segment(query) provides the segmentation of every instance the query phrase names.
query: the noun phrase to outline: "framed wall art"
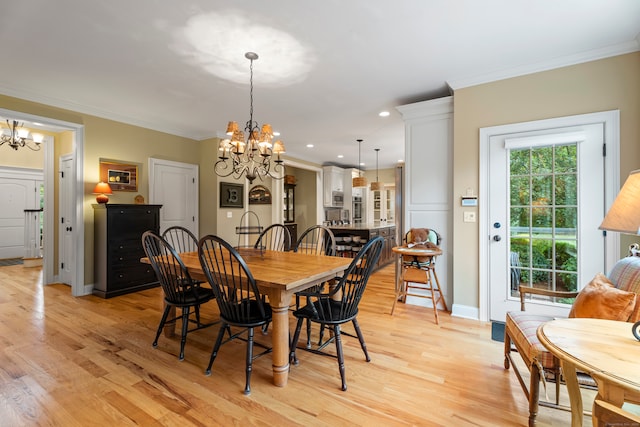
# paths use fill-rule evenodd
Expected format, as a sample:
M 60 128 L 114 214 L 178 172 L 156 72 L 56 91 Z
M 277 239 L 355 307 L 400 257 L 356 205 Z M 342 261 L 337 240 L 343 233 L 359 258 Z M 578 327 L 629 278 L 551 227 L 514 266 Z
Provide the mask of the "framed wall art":
M 231 183 L 227 182 L 220 182 L 220 207 L 239 208 L 243 208 L 244 190 L 244 184 Z
M 138 164 L 130 164 L 113 161 L 100 160 L 100 180 L 109 184 L 113 191 L 138 191 Z
M 249 194 L 249 204 L 272 204 L 271 195 L 269 189 L 261 185 L 257 185 L 250 189 Z

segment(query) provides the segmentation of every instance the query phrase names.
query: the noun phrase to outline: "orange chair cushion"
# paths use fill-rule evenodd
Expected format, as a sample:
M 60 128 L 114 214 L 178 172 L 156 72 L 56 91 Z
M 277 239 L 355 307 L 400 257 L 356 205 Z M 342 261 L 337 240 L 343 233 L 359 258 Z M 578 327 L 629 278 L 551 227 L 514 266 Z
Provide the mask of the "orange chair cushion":
M 611 282 L 602 274 L 598 273 L 587 286 L 581 290 L 572 306 L 569 317 L 593 318 L 622 321 L 628 321 L 634 311 L 636 304 L 636 294 L 615 288 Z

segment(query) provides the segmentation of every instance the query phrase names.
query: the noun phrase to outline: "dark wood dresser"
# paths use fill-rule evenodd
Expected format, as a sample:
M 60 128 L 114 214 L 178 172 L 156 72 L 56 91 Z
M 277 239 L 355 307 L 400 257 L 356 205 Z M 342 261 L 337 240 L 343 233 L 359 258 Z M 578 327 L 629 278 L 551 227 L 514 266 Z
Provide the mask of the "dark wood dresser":
M 159 233 L 160 210 L 161 205 L 109 204 L 94 205 L 94 283 L 93 294 L 107 298 L 158 286 L 156 277 L 151 265 L 141 263 L 139 259 L 145 256 L 141 241 L 142 234 L 149 229 Z

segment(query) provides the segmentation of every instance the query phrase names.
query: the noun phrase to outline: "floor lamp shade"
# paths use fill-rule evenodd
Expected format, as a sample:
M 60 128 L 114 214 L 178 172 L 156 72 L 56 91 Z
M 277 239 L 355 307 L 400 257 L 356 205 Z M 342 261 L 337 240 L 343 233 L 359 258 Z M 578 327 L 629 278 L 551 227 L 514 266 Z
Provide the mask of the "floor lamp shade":
M 623 233 L 636 235 L 640 234 L 640 169 L 630 173 L 625 183 L 605 217 L 599 228 L 603 230 L 614 231 Z

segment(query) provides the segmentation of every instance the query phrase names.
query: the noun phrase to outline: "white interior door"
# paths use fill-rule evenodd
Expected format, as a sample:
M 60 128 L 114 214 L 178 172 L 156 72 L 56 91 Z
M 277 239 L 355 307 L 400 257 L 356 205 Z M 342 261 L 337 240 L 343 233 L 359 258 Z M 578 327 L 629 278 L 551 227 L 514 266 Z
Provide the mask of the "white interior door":
M 25 209 L 40 209 L 39 183 L 44 179 L 42 171 L 17 168 L 0 168 L 0 224 L 0 259 L 15 258 L 22 258 L 25 253 Z
M 199 237 L 198 198 L 198 165 L 151 158 L 149 162 L 150 176 L 150 203 L 163 205 L 160 211 L 160 228 L 161 232 L 172 226 L 182 226 L 193 232 L 195 236 Z
M 492 136 L 489 142 L 489 216 L 490 320 L 504 321 L 506 311 L 520 309 L 518 286 L 524 285 L 553 290 L 578 290 L 596 273 L 605 269 L 605 239 L 598 227 L 605 211 L 604 198 L 603 123 L 585 125 L 540 131 Z M 547 298 L 537 298 L 526 306 L 530 312 L 566 317 L 571 306 L 565 302 Z
M 75 220 L 74 216 L 75 209 L 73 197 L 74 173 L 74 160 L 73 155 L 60 156 L 59 167 L 59 221 L 58 219 L 59 229 L 58 270 L 59 271 L 58 280 L 62 283 L 71 285 L 75 268 L 76 258 L 74 244 L 74 237 L 76 232 L 74 229 Z

